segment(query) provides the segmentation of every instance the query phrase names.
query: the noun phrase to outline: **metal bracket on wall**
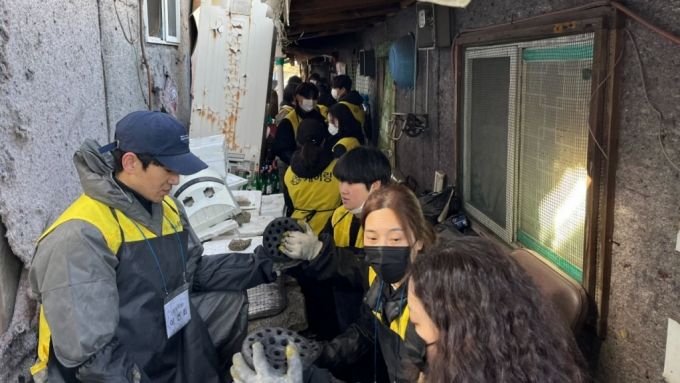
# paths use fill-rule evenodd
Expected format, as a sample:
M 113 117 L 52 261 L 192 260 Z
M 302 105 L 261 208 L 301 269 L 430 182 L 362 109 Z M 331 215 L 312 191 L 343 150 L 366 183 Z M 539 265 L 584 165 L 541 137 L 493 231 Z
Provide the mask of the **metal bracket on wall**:
M 402 113 L 392 113 L 393 119 L 390 120 L 391 126 L 389 137 L 392 141 L 399 141 L 405 132 L 408 137 L 416 137 L 428 130 L 427 122 L 428 114 Z M 398 135 L 396 135 L 398 127 Z

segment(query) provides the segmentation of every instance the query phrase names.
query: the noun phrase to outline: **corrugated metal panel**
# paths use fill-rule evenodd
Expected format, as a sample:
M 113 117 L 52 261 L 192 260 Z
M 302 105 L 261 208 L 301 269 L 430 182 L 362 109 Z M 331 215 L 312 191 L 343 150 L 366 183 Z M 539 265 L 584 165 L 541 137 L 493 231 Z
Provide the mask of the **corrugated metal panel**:
M 244 0 L 202 0 L 200 12 L 201 12 L 197 46 L 190 133 L 190 138 L 197 138 L 220 134 L 225 134 L 230 157 L 258 163 L 264 128 L 265 109 L 270 78 L 273 31 L 274 23 L 266 17 L 268 7 L 257 0 L 250 1 Z

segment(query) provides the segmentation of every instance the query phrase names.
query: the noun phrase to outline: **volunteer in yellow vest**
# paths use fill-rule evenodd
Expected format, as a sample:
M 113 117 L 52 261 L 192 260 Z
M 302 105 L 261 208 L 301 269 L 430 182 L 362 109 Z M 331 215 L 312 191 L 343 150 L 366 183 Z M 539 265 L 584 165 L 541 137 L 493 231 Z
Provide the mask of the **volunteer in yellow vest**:
M 352 81 L 350 77 L 346 75 L 339 75 L 332 80 L 332 95 L 338 102 L 347 106 L 356 120 L 360 123 L 363 135 L 366 137 L 366 129 L 365 112 L 363 106 L 364 99 L 356 90 L 352 90 Z
M 325 124 L 325 116 L 316 104 L 319 93 L 315 85 L 308 83 L 300 83 L 295 90 L 294 103 L 294 109 L 279 123 L 275 137 L 273 149 L 273 154 L 286 164 L 290 165 L 291 157 L 297 149 L 296 136 L 298 128 L 301 122 L 307 119 L 313 119 Z
M 308 319 L 321 323 L 321 340 L 331 340 L 345 331 L 359 318 L 365 290 L 365 283 L 357 269 L 363 267 L 358 259 L 363 257 L 363 232 L 360 221 L 363 206 L 369 194 L 390 183 L 391 170 L 388 158 L 377 149 L 361 146 L 347 153 L 339 159 L 334 169 L 334 175 L 340 182 L 340 192 L 343 205 L 337 208 L 319 237 L 292 233 L 285 239 L 283 251 L 291 257 L 308 261 L 286 272 L 299 280 L 312 280 L 318 284 L 315 296 L 305 296 L 309 313 L 312 308 L 323 307 L 323 310 L 315 310 L 314 315 L 308 315 Z M 344 370 L 333 371 L 334 375 L 343 381 L 368 381 L 373 379 L 373 356 L 367 353 L 351 370 Z M 356 279 L 352 284 L 342 278 L 335 278 L 339 274 Z M 320 249 L 314 254 L 316 248 Z
M 260 247 L 255 254 L 223 254 L 202 258 L 202 246 L 190 226 L 183 206 L 168 194 L 172 186 L 178 183 L 179 174 L 192 174 L 208 167 L 190 152 L 186 128 L 174 118 L 164 113 L 143 111 L 128 114 L 116 125 L 116 141 L 101 148 L 92 139 L 85 142 L 73 158 L 84 192 L 40 238 L 29 276 L 31 287 L 40 303 L 39 363 L 31 370 L 51 382 L 223 382 L 225 375 L 218 364 L 216 351 L 206 325 L 190 298 L 197 292 L 224 291 L 241 291 L 276 279 L 272 262 Z
M 420 203 L 414 194 L 404 186 L 385 186 L 371 193 L 364 206 L 361 219 L 364 230 L 363 251 L 366 257 L 363 262 L 351 257 L 333 257 L 336 261 L 327 263 L 327 267 L 318 269 L 320 277 L 337 284 L 357 285 L 362 284 L 367 290 L 359 319 L 342 334 L 324 345 L 322 354 L 314 364 L 334 371 L 350 366 L 365 353 L 376 351 L 379 346 L 387 368 L 390 382 L 415 383 L 425 367 L 425 344 L 415 331 L 409 320 L 409 312 L 407 298 L 407 277 L 409 266 L 419 253 L 436 245 L 436 236 L 434 230 L 425 219 Z M 322 262 L 325 255 L 323 247 L 329 245 L 322 242 L 320 246 L 306 245 L 310 253 L 321 254 L 311 260 Z M 301 237 L 291 234 L 284 241 L 283 246 L 288 248 L 290 237 Z M 297 252 L 305 253 L 293 245 L 293 255 Z
M 325 78 L 321 78 L 315 85 L 316 85 L 319 91 L 318 105 L 321 107 L 322 106 L 329 108 L 338 103 L 332 96 L 331 93 L 330 85 L 329 81 Z
M 349 108 L 345 104 L 339 103 L 328 109 L 328 126 L 331 137 L 327 140 L 327 144 L 331 149 L 335 157 L 339 158 L 346 153 L 364 143 L 364 137 L 359 122 L 353 116 Z
M 333 177 L 333 170 L 337 161 L 329 150 L 325 149 L 324 142 L 329 136 L 327 128 L 324 124 L 312 118 L 302 121 L 297 131 L 296 141 L 300 148 L 292 155 L 290 166 L 285 175 L 285 183 L 284 198 L 289 209 L 292 213 L 292 217 L 306 221 L 318 236 L 335 209 L 341 204 L 340 194 L 338 190 L 339 181 Z
M 278 127 L 280 123 L 290 112 L 294 110 L 295 90 L 298 84 L 289 84 L 284 88 L 283 99 L 280 104 L 280 108 L 277 114 L 274 119 L 275 125 Z

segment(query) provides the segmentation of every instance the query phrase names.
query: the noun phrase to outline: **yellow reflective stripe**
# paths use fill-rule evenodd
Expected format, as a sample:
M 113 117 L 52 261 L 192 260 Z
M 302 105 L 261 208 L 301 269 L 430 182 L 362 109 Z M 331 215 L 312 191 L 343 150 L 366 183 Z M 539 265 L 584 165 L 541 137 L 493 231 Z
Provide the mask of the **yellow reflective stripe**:
M 390 325 L 390 329 L 396 333 L 404 340 L 409 319 L 410 314 L 409 313 L 409 309 L 407 304 L 403 309 L 402 314 L 400 318 L 394 320 Z
M 120 211 L 116 210 L 120 227 L 123 231 L 126 242 L 135 242 L 144 240 L 146 235 L 146 238 L 150 239 L 158 236 L 143 225 L 138 225 L 139 230 L 130 218 Z M 163 219 L 162 236 L 175 234 L 175 231 L 170 223 L 171 221 L 178 233 L 183 231 L 180 216 L 172 210 L 176 208 L 176 206 L 171 198 L 166 197 L 166 202 L 171 203 L 172 208 L 171 208 L 165 203 L 163 203 L 164 210 L 164 214 L 169 220 Z M 143 231 L 144 237 L 142 234 L 139 229 Z
M 394 320 L 390 324 L 390 330 L 399 335 L 402 340 L 405 340 L 406 331 L 408 324 L 410 315 L 408 306 L 406 306 L 400 317 Z M 374 315 L 378 318 L 378 320 L 382 322 L 382 314 L 372 311 Z
M 108 206 L 89 197 L 83 194 L 54 222 L 54 224 L 43 233 L 36 243 L 37 244 L 61 224 L 71 220 L 82 220 L 87 222 L 100 229 L 108 246 L 115 255 L 121 243 L 120 230 Z
M 40 305 L 39 326 L 39 330 L 38 349 L 37 351 L 39 362 L 32 366 L 30 369 L 31 374 L 35 375 L 46 368 L 49 356 L 49 350 L 51 337 L 51 333 L 48 325 L 45 319 L 44 315 L 44 311 L 42 305 Z
M 369 282 L 369 286 L 371 286 L 377 275 L 377 274 L 371 266 L 369 266 L 369 273 L 368 278 Z

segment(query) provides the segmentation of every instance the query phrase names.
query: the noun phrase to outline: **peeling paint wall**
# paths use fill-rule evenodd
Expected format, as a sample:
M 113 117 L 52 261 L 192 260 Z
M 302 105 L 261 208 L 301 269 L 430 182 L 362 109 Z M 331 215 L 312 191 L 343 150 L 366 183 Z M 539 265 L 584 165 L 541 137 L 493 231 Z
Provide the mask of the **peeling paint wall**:
M 623 63 L 624 67 L 620 122 L 619 160 L 617 174 L 610 312 L 607 339 L 601 343 L 592 332 L 585 331 L 580 341 L 594 378 L 599 382 L 662 382 L 668 317 L 680 315 L 680 254 L 674 251 L 680 216 L 680 174 L 668 164 L 660 150 L 658 139 L 659 123 L 655 113 L 648 107 L 642 90 L 639 71 L 632 44 L 627 40 Z M 405 138 L 398 144 L 397 163 L 402 171 L 415 177 L 422 189 L 431 189 L 434 170 L 441 169 L 449 173 L 454 165 L 453 132 L 453 88 L 450 49 L 438 49 L 431 53 L 430 132 L 418 138 Z M 671 159 L 680 167 L 680 131 L 674 121 L 680 113 L 680 47 L 651 32 L 634 21 L 628 20 L 625 26 L 631 31 L 639 46 L 650 98 L 668 120 L 663 124 L 665 146 Z M 455 11 L 459 29 L 468 29 L 494 25 L 588 3 L 588 0 L 571 0 L 483 1 L 473 1 L 467 8 Z M 627 0 L 625 5 L 649 21 L 680 37 L 680 0 Z M 361 41 L 365 50 L 414 30 L 416 23 L 414 7 L 400 11 L 386 22 L 363 33 Z M 398 89 L 396 98 L 398 111 L 409 108 L 407 92 Z M 421 70 L 418 79 L 418 102 L 424 101 L 423 92 L 424 76 Z M 341 52 L 341 61 L 348 57 L 349 52 Z M 421 57 L 419 63 L 423 69 L 424 61 Z
M 116 122 L 129 112 L 147 108 L 142 94 L 147 92 L 146 72 L 140 67 L 141 54 L 137 43 L 137 58 L 132 46 L 125 41 L 112 1 L 94 1 L 72 0 L 58 2 L 32 1 L 0 1 L 0 218 L 7 229 L 6 235 L 11 251 L 2 246 L 3 261 L 15 256 L 24 264 L 17 286 L 7 278 L 0 279 L 0 292 L 17 289 L 10 329 L 0 335 L 0 382 L 29 381 L 28 367 L 35 361 L 37 305 L 30 295 L 27 274 L 37 238 L 82 191 L 72 160 L 73 154 L 85 139 L 91 138 L 105 144 L 113 134 Z M 181 42 L 179 46 L 147 44 L 147 54 L 153 75 L 154 109 L 174 110 L 176 117 L 188 127 L 190 111 L 189 82 L 189 39 L 188 20 L 191 0 L 181 0 Z M 116 0 L 122 22 L 132 16 L 131 27 L 138 35 L 138 1 Z

